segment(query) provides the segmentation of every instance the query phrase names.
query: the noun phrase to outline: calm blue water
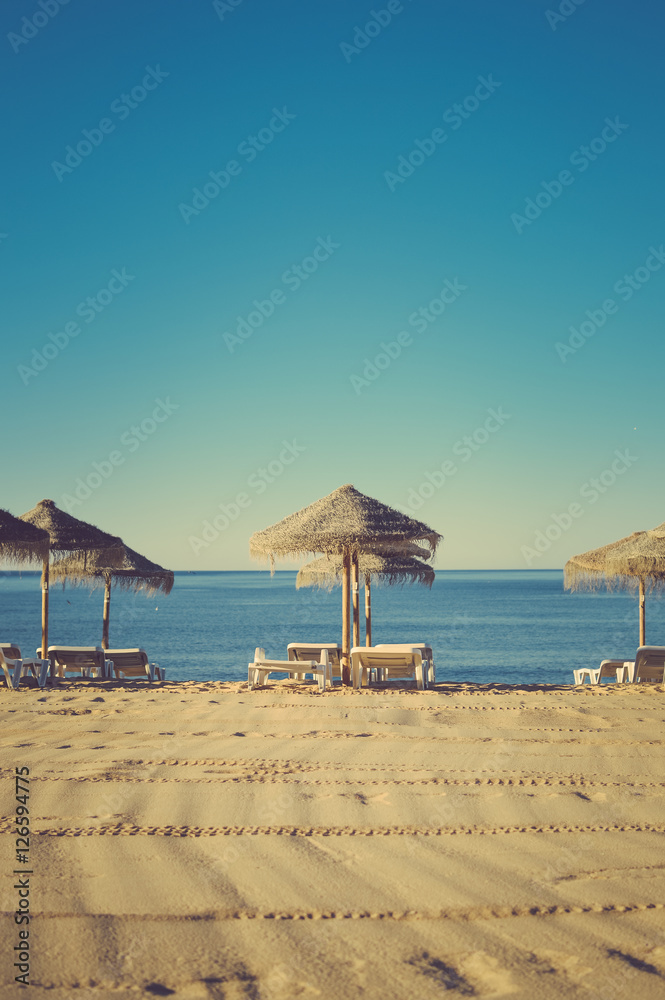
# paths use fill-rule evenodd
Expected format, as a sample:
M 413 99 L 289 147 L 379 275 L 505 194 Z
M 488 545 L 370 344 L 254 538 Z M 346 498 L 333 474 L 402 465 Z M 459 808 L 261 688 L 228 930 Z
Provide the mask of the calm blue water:
M 573 668 L 599 664 L 602 658 L 631 658 L 638 645 L 637 597 L 621 593 L 564 593 L 561 571 L 440 571 L 431 591 L 421 587 L 373 587 L 373 642 L 428 641 L 434 648 L 438 680 L 519 683 L 571 683 Z M 247 678 L 247 665 L 257 645 L 265 646 L 268 657 L 284 658 L 290 641 L 341 641 L 341 591 L 295 590 L 295 572 L 277 572 L 273 578 L 266 572 L 177 573 L 175 586 L 169 597 L 125 594 L 114 588 L 111 607 L 111 647 L 141 646 L 167 671 L 169 679 L 241 680 Z M 39 573 L 0 573 L 0 640 L 19 644 L 24 654 L 33 654 L 41 639 L 41 598 Z M 93 645 L 100 644 L 103 592 L 53 585 L 50 596 L 50 644 Z M 647 596 L 647 642 L 665 646 L 665 601 Z

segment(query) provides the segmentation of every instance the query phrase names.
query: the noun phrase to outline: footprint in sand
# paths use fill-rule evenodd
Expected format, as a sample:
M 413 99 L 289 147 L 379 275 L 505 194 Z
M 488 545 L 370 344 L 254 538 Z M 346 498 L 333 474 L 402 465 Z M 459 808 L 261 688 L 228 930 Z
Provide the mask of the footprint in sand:
M 498 960 L 484 952 L 474 952 L 464 957 L 460 962 L 460 969 L 466 979 L 472 983 L 478 996 L 487 997 L 500 997 L 516 991 L 516 987 L 509 972 L 499 964 Z
M 424 952 L 419 956 L 409 960 L 408 964 L 412 965 L 420 974 L 442 985 L 445 990 L 453 990 L 460 996 L 474 996 L 476 992 L 473 987 L 458 971 L 455 967 L 440 959 L 430 956 L 428 952 Z
M 562 973 L 569 979 L 576 983 L 580 982 L 593 971 L 591 967 L 583 965 L 578 957 L 567 953 L 549 949 L 541 949 L 537 955 L 533 955 L 531 960 L 539 965 L 541 971 L 549 975 Z
M 413 965 L 421 974 L 441 984 L 445 990 L 453 990 L 458 996 L 491 997 L 501 997 L 514 992 L 516 987 L 508 970 L 504 969 L 495 958 L 483 952 L 464 953 L 447 961 L 431 956 L 424 951 L 419 957 L 411 960 L 409 964 Z

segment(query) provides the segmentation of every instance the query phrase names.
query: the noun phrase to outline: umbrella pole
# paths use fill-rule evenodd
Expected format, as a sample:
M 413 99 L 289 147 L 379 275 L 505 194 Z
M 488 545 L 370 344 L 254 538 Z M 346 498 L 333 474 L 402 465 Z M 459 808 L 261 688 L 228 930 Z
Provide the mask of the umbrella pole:
M 49 604 L 49 560 L 48 558 L 43 561 L 42 578 L 42 651 L 41 655 L 42 659 L 47 659 L 48 641 L 48 626 Z
M 360 646 L 359 600 L 359 574 L 358 555 L 355 551 L 352 555 L 351 567 L 352 575 L 352 594 L 353 616 L 353 647 Z
M 640 630 L 640 646 L 646 645 L 645 634 L 645 581 L 643 577 L 640 577 L 639 582 L 639 608 Z
M 366 646 L 370 648 L 372 644 L 371 627 L 371 592 L 370 573 L 365 573 L 365 608 L 366 630 Z
M 351 559 L 349 550 L 345 548 L 343 553 L 342 576 L 342 613 L 343 617 L 342 630 L 342 683 L 347 686 L 351 684 L 350 661 L 350 566 Z
M 103 616 L 102 648 L 106 650 L 109 646 L 109 624 L 110 612 L 111 590 L 111 581 L 109 577 L 106 577 L 105 582 L 105 590 Z

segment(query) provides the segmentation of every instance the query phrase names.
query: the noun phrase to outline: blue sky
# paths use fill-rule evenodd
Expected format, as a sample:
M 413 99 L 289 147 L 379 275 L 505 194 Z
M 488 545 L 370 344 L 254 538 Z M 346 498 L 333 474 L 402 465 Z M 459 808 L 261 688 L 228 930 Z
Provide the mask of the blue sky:
M 4 505 L 17 515 L 47 496 L 172 569 L 249 569 L 248 536 L 346 483 L 423 519 L 446 537 L 436 563 L 443 568 L 561 567 L 570 555 L 663 521 L 662 312 L 665 282 L 661 43 L 665 18 L 661 4 L 474 2 L 283 2 L 76 2 L 8 0 L 2 8 L 5 175 L 0 244 L 3 257 Z

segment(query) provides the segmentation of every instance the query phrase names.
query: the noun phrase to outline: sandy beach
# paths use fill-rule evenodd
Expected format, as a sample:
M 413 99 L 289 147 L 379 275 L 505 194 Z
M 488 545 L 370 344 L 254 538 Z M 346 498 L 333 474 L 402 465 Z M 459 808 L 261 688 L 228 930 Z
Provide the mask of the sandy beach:
M 34 995 L 51 999 L 172 996 L 177 1000 L 324 998 L 557 997 L 665 997 L 665 768 L 665 706 L 662 686 L 571 688 L 439 685 L 433 690 L 336 690 L 321 696 L 292 681 L 249 692 L 243 684 L 199 683 L 146 684 L 73 680 L 51 690 L 0 691 L 2 758 L 3 912 L 11 918 L 17 904 L 14 869 L 14 767 L 30 769 L 30 980 Z M 2 954 L 2 999 L 25 994 L 13 981 L 11 950 L 18 941 L 18 926 L 6 918 Z

